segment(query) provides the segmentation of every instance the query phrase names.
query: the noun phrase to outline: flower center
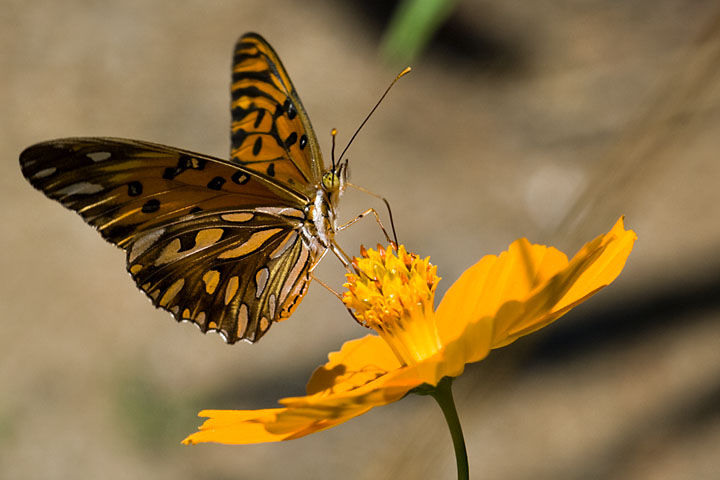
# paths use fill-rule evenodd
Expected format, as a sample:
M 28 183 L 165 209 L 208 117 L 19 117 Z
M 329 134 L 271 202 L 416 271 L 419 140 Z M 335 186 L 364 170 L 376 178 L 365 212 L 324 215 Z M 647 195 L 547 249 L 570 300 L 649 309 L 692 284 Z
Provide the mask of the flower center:
M 437 284 L 440 279 L 436 274 L 437 267 L 429 263 L 429 258 L 421 259 L 416 254 L 408 253 L 402 244 L 396 254 L 392 246 L 385 249 L 378 244 L 378 251 L 361 248 L 361 258 L 354 258 L 352 263 L 355 273 L 346 274 L 348 281 L 345 285 L 348 289 L 343 295 L 343 301 L 360 324 L 376 330 L 392 349 L 400 361 L 405 365 L 415 364 L 439 351 L 441 344 L 435 323 L 434 308 L 434 295 Z

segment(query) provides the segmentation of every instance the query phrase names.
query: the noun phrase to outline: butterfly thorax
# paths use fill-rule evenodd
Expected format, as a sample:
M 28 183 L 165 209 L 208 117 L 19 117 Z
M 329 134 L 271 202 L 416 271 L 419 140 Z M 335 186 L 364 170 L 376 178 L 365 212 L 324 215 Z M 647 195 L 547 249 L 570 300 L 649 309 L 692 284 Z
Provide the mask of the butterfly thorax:
M 333 242 L 336 229 L 336 206 L 339 199 L 340 191 L 333 182 L 329 184 L 331 188 L 327 188 L 324 176 L 323 183 L 316 191 L 314 201 L 306 207 L 306 220 L 303 231 L 305 237 L 311 245 L 311 249 L 314 253 L 315 258 L 320 258 L 320 256 Z

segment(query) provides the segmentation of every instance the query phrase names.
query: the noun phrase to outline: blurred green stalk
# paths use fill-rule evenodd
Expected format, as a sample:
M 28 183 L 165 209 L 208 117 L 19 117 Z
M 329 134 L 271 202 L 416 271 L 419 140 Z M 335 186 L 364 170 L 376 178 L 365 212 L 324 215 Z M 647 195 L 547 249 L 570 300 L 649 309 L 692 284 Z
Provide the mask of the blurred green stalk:
M 398 6 L 388 27 L 381 46 L 381 53 L 386 60 L 392 64 L 400 64 L 405 65 L 417 58 L 436 31 L 449 16 L 453 9 L 457 0 L 402 0 Z

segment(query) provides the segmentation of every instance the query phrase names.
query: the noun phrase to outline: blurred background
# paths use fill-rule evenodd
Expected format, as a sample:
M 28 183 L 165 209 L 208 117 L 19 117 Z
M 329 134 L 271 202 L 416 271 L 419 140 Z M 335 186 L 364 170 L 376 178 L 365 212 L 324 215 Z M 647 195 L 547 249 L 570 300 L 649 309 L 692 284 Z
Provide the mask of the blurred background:
M 517 237 L 557 246 L 572 256 L 585 242 L 608 230 L 621 214 L 640 237 L 620 280 L 555 324 L 468 367 L 455 384 L 456 400 L 465 431 L 473 479 L 708 479 L 720 477 L 720 185 L 720 9 L 714 0 L 470 1 L 181 1 L 3 0 L 0 21 L 1 275 L 0 384 L 0 478 L 309 479 L 456 478 L 451 442 L 439 408 L 429 398 L 413 396 L 322 433 L 289 442 L 241 447 L 216 445 L 182 446 L 179 442 L 202 422 L 195 414 L 203 408 L 267 408 L 282 397 L 302 394 L 310 372 L 345 341 L 365 334 L 333 296 L 316 284 L 291 319 L 275 327 L 259 344 L 226 346 L 218 335 L 203 336 L 191 325 L 176 325 L 166 313 L 154 309 L 125 272 L 124 253 L 105 242 L 75 214 L 50 201 L 23 180 L 16 158 L 25 146 L 56 137 L 101 135 L 145 139 L 227 158 L 229 147 L 229 73 L 233 43 L 245 31 L 258 31 L 275 47 L 290 73 L 327 155 L 333 126 L 342 146 L 398 71 L 410 63 L 414 71 L 398 83 L 349 151 L 352 181 L 386 195 L 393 206 L 400 241 L 440 266 L 439 298 L 460 273 L 486 253 L 498 253 Z M 338 237 L 349 253 L 382 240 L 370 219 Z M 341 217 L 348 220 L 369 206 L 382 207 L 372 198 L 351 191 L 342 199 Z M 330 255 L 319 268 L 319 277 L 339 289 L 343 271 Z

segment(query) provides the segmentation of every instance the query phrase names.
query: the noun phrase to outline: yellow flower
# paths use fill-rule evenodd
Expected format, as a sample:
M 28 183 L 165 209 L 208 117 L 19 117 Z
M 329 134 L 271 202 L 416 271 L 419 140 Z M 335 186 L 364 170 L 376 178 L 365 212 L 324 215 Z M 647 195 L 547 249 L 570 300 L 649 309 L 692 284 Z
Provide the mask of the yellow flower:
M 245 444 L 295 439 L 336 425 L 376 407 L 396 401 L 420 385 L 437 386 L 443 378 L 459 376 L 467 363 L 481 361 L 492 349 L 504 346 L 549 324 L 613 281 L 622 270 L 636 238 L 634 231 L 625 230 L 621 218 L 610 232 L 588 243 L 569 261 L 563 253 L 551 247 L 530 244 L 525 238 L 515 241 L 499 256 L 488 255 L 464 272 L 446 293 L 437 309 L 433 310 L 435 289 L 439 279 L 435 266 L 400 247 L 396 254 L 391 248 L 366 251 L 352 262 L 355 272 L 350 274 L 343 300 L 359 322 L 380 333 L 344 343 L 340 351 L 330 353 L 328 362 L 313 373 L 307 386 L 307 396 L 280 399 L 281 408 L 247 411 L 207 410 L 200 412 L 200 416 L 209 417 L 197 432 L 186 438 L 183 443 L 217 442 L 228 444 Z

